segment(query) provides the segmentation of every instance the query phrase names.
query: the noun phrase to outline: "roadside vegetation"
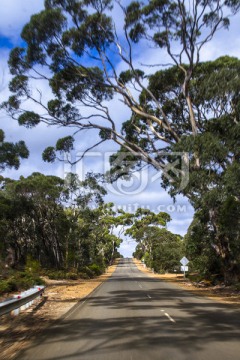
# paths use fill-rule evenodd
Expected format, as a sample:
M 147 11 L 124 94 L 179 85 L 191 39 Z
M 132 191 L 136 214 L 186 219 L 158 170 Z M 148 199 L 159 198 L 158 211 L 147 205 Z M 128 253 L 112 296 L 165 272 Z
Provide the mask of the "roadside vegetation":
M 18 181 L 1 177 L 0 206 L 0 244 L 1 252 L 0 265 L 1 269 L 0 288 L 0 293 L 26 289 L 35 284 L 42 284 L 41 276 L 47 276 L 53 279 L 89 279 L 102 274 L 108 265 L 112 263 L 115 258 L 120 256 L 117 250 L 121 242 L 120 238 L 113 234 L 114 227 L 118 224 L 117 216 L 113 209 L 113 204 L 104 204 L 103 197 L 106 192 L 98 183 L 96 177 L 90 174 L 86 180 L 81 183 L 74 174 L 69 174 L 65 181 L 55 176 L 46 176 L 37 172 L 26 178 L 21 177 Z
M 113 229 L 119 225 L 126 226 L 126 234 L 137 241 L 135 256 L 144 259 L 149 266 L 159 272 L 174 271 L 183 253 L 190 261 L 190 270 L 195 276 L 229 284 L 240 282 L 240 59 L 226 55 L 213 60 L 202 61 L 203 49 L 219 31 L 231 28 L 230 20 L 240 11 L 240 2 L 235 0 L 192 1 L 192 7 L 185 1 L 165 0 L 133 1 L 124 6 L 118 1 L 45 0 L 43 12 L 33 15 L 21 31 L 22 47 L 13 48 L 8 59 L 12 78 L 9 84 L 10 96 L 0 107 L 21 125 L 30 129 L 42 123 L 52 126 L 68 128 L 71 133 L 45 149 L 42 155 L 43 160 L 51 163 L 58 160 L 64 152 L 69 153 L 74 150 L 74 143 L 86 129 L 90 134 L 88 151 L 109 141 L 118 145 L 118 150 L 110 159 L 111 169 L 107 175 L 108 181 L 114 182 L 121 178 L 130 178 L 133 172 L 147 166 L 163 173 L 160 184 L 174 199 L 180 194 L 188 199 L 195 211 L 194 219 L 184 239 L 167 231 L 168 215 L 139 211 L 135 214 L 114 214 L 112 205 L 103 203 L 104 191 L 98 175 L 90 174 L 83 183 L 70 173 L 67 188 L 61 178 L 36 173 L 18 180 L 1 178 L 0 207 L 0 240 L 2 268 L 25 270 L 28 255 L 52 276 L 73 277 L 91 277 L 91 273 L 101 273 L 114 258 L 121 240 L 114 234 Z M 24 142 L 12 143 L 5 142 L 4 133 L 0 130 L 0 168 L 10 167 L 19 168 L 20 160 L 28 157 L 28 150 Z M 156 64 L 136 60 L 136 54 L 154 47 Z M 130 118 L 120 120 L 113 109 L 115 100 L 119 98 Z M 112 11 L 118 5 L 118 14 L 122 13 L 122 30 L 114 22 Z M 41 81 L 48 87 L 51 98 L 45 99 L 41 91 Z M 68 204 L 73 197 L 74 203 Z

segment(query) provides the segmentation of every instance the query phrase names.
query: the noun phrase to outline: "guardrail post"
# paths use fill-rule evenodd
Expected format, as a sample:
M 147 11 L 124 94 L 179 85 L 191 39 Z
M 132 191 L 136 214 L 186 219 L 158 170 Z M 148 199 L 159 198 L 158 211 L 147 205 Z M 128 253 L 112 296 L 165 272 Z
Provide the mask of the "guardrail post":
M 14 309 L 11 313 L 14 317 L 15 316 L 19 315 L 20 311 L 20 308 L 16 308 L 18 309 Z M 20 299 L 21 297 L 21 295 L 13 295 L 13 298 L 16 299 Z
M 0 316 L 8 313 L 12 313 L 14 315 L 18 315 L 21 310 L 25 310 L 26 309 L 34 303 L 35 299 L 40 297 L 44 291 L 44 286 L 39 286 L 39 285 L 32 288 L 30 289 L 21 293 L 22 294 L 14 295 L 12 299 L 8 299 L 2 302 L 0 302 Z

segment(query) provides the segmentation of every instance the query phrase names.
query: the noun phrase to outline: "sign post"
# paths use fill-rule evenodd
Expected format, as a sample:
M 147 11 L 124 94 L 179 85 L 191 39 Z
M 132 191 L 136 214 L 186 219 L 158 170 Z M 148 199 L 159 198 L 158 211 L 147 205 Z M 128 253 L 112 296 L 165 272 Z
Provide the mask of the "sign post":
M 182 263 L 181 270 L 182 271 L 184 272 L 184 279 L 185 277 L 185 272 L 188 271 L 188 266 L 186 266 L 189 262 L 189 260 L 185 257 L 183 257 L 180 261 L 181 265 Z

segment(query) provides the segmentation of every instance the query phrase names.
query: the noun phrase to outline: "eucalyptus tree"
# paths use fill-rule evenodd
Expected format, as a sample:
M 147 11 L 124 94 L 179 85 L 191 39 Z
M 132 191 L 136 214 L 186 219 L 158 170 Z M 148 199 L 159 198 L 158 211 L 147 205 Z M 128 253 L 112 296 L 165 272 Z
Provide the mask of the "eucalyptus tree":
M 170 272 L 179 271 L 180 264 L 180 260 L 184 254 L 183 251 L 183 243 L 181 235 L 174 234 L 164 228 L 160 228 L 156 226 L 150 226 L 145 229 L 144 233 L 144 237 L 151 246 L 148 252 L 146 248 L 145 249 L 139 241 L 137 245 L 134 253 L 132 254 L 138 259 L 144 259 L 145 264 L 150 268 L 154 269 L 155 272 L 162 273 Z
M 66 203 L 66 208 L 65 212 L 69 221 L 70 227 L 65 246 L 65 261 L 66 267 L 72 266 L 78 268 L 80 266 L 88 264 L 91 258 L 95 257 L 95 246 L 92 237 L 92 233 L 96 231 L 94 225 L 97 219 L 95 213 L 100 206 L 104 203 L 103 198 L 107 191 L 98 183 L 99 174 L 88 173 L 85 179 L 81 181 L 76 173 L 68 173 L 65 179 L 65 190 L 68 195 Z
M 191 270 L 198 273 L 198 274 L 206 279 L 212 279 L 217 278 L 221 281 L 223 276 L 220 258 L 218 257 L 213 245 L 215 241 L 213 232 L 208 229 L 206 222 L 202 221 L 201 217 L 199 212 L 199 214 L 195 214 L 194 218 L 188 229 L 187 233 L 184 237 L 184 250 L 185 254 L 190 261 L 191 266 Z
M 13 94 L 3 106 L 20 124 L 30 128 L 42 122 L 52 125 L 73 127 L 77 130 L 94 129 L 99 130 L 99 138 L 94 145 L 112 140 L 135 157 L 159 169 L 164 169 L 164 161 L 161 156 L 161 150 L 164 145 L 177 143 L 186 129 L 195 136 L 198 131 L 198 121 L 194 112 L 190 91 L 190 86 L 193 74 L 198 64 L 203 46 L 212 39 L 216 32 L 222 28 L 228 28 L 230 17 L 239 11 L 240 1 L 232 0 L 193 1 L 191 6 L 187 1 L 161 0 L 151 0 L 144 3 L 136 1 L 125 7 L 119 2 L 108 0 L 84 0 L 45 0 L 45 9 L 38 14 L 32 16 L 30 22 L 24 26 L 21 35 L 26 47 L 17 47 L 12 50 L 9 60 L 10 71 L 14 77 L 9 86 Z M 181 73 L 181 89 L 186 108 L 183 127 L 177 129 L 175 120 L 164 110 L 163 105 L 147 85 L 148 83 L 144 72 L 136 67 L 134 54 L 136 43 L 141 41 L 144 47 L 147 40 L 159 50 L 155 55 L 162 66 L 163 48 L 167 53 L 171 63 L 177 66 Z M 123 106 L 129 108 L 132 114 L 130 122 L 122 124 L 124 134 L 120 131 L 115 119 L 115 114 L 109 110 L 108 101 L 120 99 Z M 44 158 L 53 161 L 56 157 L 56 151 L 69 150 L 73 148 L 73 137 L 69 136 L 59 141 L 55 147 L 48 148 L 44 153 Z M 31 79 L 36 87 L 39 81 L 45 81 L 51 89 L 52 99 L 45 99 L 39 86 L 38 91 L 31 91 Z M 123 26 L 119 35 L 110 12 L 114 6 L 119 6 L 118 14 L 122 13 Z M 38 106 L 39 112 L 28 111 L 26 100 Z M 151 99 L 147 102 L 140 101 L 139 94 L 143 91 Z M 121 62 L 127 71 L 119 73 L 117 66 Z M 196 153 L 196 166 L 199 161 Z M 139 125 L 139 116 L 142 120 Z
M 180 161 L 175 169 L 170 169 L 170 177 L 163 177 L 162 185 L 169 190 L 173 198 L 178 192 L 186 195 L 197 212 L 199 220 L 209 233 L 209 244 L 219 258 L 221 266 L 221 273 L 224 274 L 225 282 L 230 282 L 240 276 L 240 271 L 238 263 L 239 233 L 240 215 L 240 195 L 238 183 L 240 178 L 240 141 L 239 100 L 240 81 L 239 77 L 240 63 L 238 59 L 226 56 L 211 62 L 199 63 L 195 70 L 193 78 L 189 88 L 195 116 L 198 120 L 198 132 L 195 136 L 186 124 L 185 119 L 188 112 L 188 108 L 183 96 L 181 86 L 182 72 L 175 67 L 157 72 L 149 78 L 149 88 L 162 105 L 165 113 L 173 119 L 177 131 L 182 133 L 180 141 L 165 148 L 163 156 L 167 159 L 174 158 L 173 154 L 187 153 L 189 161 L 189 175 L 184 187 L 181 187 L 181 177 L 175 176 L 173 170 L 181 171 L 182 166 Z M 151 108 L 151 99 L 144 90 L 141 94 L 141 100 Z M 138 126 L 144 126 L 144 119 L 139 118 Z M 203 243 L 204 250 L 204 243 L 200 235 L 199 244 Z M 126 136 L 132 136 L 132 133 L 126 131 Z M 196 154 L 198 154 L 198 162 L 196 165 Z M 148 146 L 147 138 L 145 140 L 146 146 Z M 112 171 L 114 177 L 114 167 Z
M 24 265 L 27 255 L 30 254 L 44 266 L 60 268 L 63 263 L 63 254 L 64 238 L 68 230 L 67 220 L 61 203 L 63 195 L 63 189 L 64 183 L 62 179 L 54 176 L 48 176 L 38 173 L 34 173 L 26 178 L 22 177 L 18 180 L 2 179 L 3 187 L 1 191 L 1 204 L 8 204 L 7 213 L 1 214 L 1 218 L 5 225 L 2 230 L 5 230 L 1 234 L 1 240 L 4 244 L 5 252 L 11 252 L 12 256 L 12 265 Z
M 138 208 L 136 212 L 132 216 L 132 222 L 131 226 L 126 229 L 125 234 L 130 236 L 138 242 L 144 253 L 148 253 L 152 260 L 152 253 L 153 237 L 149 236 L 152 232 L 152 228 L 158 228 L 158 226 L 165 227 L 171 219 L 168 213 L 163 212 L 157 213 L 159 214 L 154 213 L 147 209 Z
M 66 266 L 73 266 L 78 268 L 91 262 L 101 263 L 104 266 L 111 263 L 121 242 L 120 238 L 114 234 L 114 230 L 118 225 L 120 220 L 113 208 L 114 203 L 104 203 L 103 197 L 107 194 L 105 188 L 99 184 L 102 178 L 101 174 L 88 173 L 84 180 L 80 180 L 76 174 L 68 173 L 65 179 L 66 192 L 68 193 L 67 206 L 65 212 L 70 224 L 70 229 L 69 234 L 66 240 Z
M 23 159 L 28 158 L 29 154 L 28 148 L 27 147 L 24 141 L 20 141 L 16 143 L 13 143 L 5 141 L 5 136 L 4 132 L 0 128 L 0 171 L 2 171 L 6 169 L 7 168 L 13 168 L 18 169 L 20 165 L 20 160 Z
M 117 235 L 117 228 L 122 222 L 119 217 L 117 213 L 113 210 L 114 204 L 112 203 L 106 203 L 98 207 L 95 211 L 96 220 L 94 224 L 94 231 L 92 231 L 92 235 L 95 239 L 97 254 L 101 255 L 104 261 L 108 263 L 112 263 L 118 248 L 122 241 L 119 232 Z
M 195 72 L 194 81 L 190 90 L 194 105 L 194 110 L 198 117 L 198 134 L 194 137 L 190 134 L 184 135 L 179 143 L 172 147 L 172 151 L 187 151 L 190 159 L 190 167 L 189 182 L 181 192 L 188 196 L 196 211 L 196 217 L 205 229 L 211 247 L 219 259 L 222 273 L 226 283 L 239 279 L 240 275 L 239 261 L 240 237 L 240 193 L 238 184 L 240 177 L 240 144 L 239 97 L 240 83 L 239 78 L 240 60 L 226 56 L 218 59 L 213 62 L 201 63 Z M 195 166 L 194 154 L 198 153 L 200 161 L 199 168 Z M 204 240 L 199 235 L 199 242 L 203 244 L 204 250 Z M 176 190 L 165 180 L 166 186 L 170 185 L 172 192 Z M 174 108 L 173 101 L 169 100 L 169 105 Z
M 133 255 L 139 259 L 143 258 L 147 266 L 154 269 L 157 272 L 162 272 L 173 271 L 179 267 L 179 262 L 182 255 L 183 244 L 180 236 L 172 233 L 166 229 L 167 223 L 171 220 L 170 215 L 164 212 L 154 213 L 147 209 L 139 208 L 134 215 L 132 213 L 132 224 L 126 229 L 125 234 L 132 237 L 137 243 L 135 251 Z
M 107 141 L 113 141 L 119 145 L 120 151 L 111 158 L 112 164 L 111 176 L 113 180 L 147 164 L 166 173 L 162 184 L 175 193 L 181 192 L 189 197 L 196 209 L 201 205 L 196 201 L 214 187 L 216 194 L 224 194 L 225 198 L 212 200 L 204 199 L 211 225 L 215 230 L 215 248 L 221 257 L 226 273 L 233 270 L 233 258 L 230 244 L 233 234 L 221 231 L 219 225 L 218 206 L 230 201 L 225 185 L 221 181 L 237 173 L 239 157 L 237 150 L 239 139 L 239 105 L 238 92 L 239 76 L 237 60 L 221 59 L 217 62 L 204 64 L 200 60 L 202 50 L 218 31 L 229 26 L 231 17 L 239 12 L 240 0 L 195 0 L 191 2 L 168 0 L 152 0 L 142 3 L 135 1 L 125 7 L 110 0 L 45 0 L 45 10 L 33 16 L 23 29 L 21 34 L 25 47 L 13 49 L 10 55 L 9 64 L 13 78 L 9 86 L 13 95 L 2 105 L 19 124 L 30 128 L 42 122 L 52 125 L 74 128 L 74 134 L 86 130 L 93 130 L 93 141 L 86 151 Z M 42 158 L 53 162 L 60 152 L 73 150 L 75 137 L 71 134 L 45 150 Z M 141 45 L 144 52 L 149 44 L 155 47 L 156 64 L 148 64 L 147 75 L 143 71 L 145 67 L 137 64 L 136 49 Z M 130 115 L 119 127 L 118 118 L 108 105 L 117 100 L 130 111 Z M 111 15 L 112 6 L 121 6 L 123 26 L 120 34 Z M 52 95 L 52 99 L 46 99 L 39 86 L 36 91 L 32 91 L 32 81 L 35 85 L 42 81 L 49 85 Z M 176 173 L 185 176 L 188 164 L 186 152 L 190 153 L 190 168 L 192 175 L 188 187 L 186 182 L 180 184 Z M 181 163 L 174 168 L 168 165 L 169 160 L 177 161 L 176 157 L 179 152 L 183 154 Z M 28 111 L 29 102 L 34 102 L 38 111 Z M 232 199 L 238 208 L 239 195 L 235 194 Z M 117 70 L 119 64 L 125 69 L 122 73 Z M 167 53 L 170 62 L 163 62 Z M 168 69 L 156 71 L 166 65 Z M 228 136 L 223 139 L 226 127 Z M 95 139 L 96 129 L 100 139 Z M 213 137 L 216 130 L 217 140 Z

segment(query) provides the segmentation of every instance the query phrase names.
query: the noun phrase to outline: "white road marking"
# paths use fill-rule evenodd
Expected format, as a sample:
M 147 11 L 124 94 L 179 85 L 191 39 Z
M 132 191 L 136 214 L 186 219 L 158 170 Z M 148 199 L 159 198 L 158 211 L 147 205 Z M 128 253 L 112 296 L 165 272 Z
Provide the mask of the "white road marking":
M 142 285 L 140 284 L 138 284 L 141 289 L 142 287 Z
M 147 294 L 147 296 L 150 300 L 151 298 L 151 296 Z
M 162 309 L 161 312 L 165 312 L 166 311 Z
M 176 323 L 176 322 L 169 314 L 165 312 L 164 314 L 167 316 L 170 321 Z

